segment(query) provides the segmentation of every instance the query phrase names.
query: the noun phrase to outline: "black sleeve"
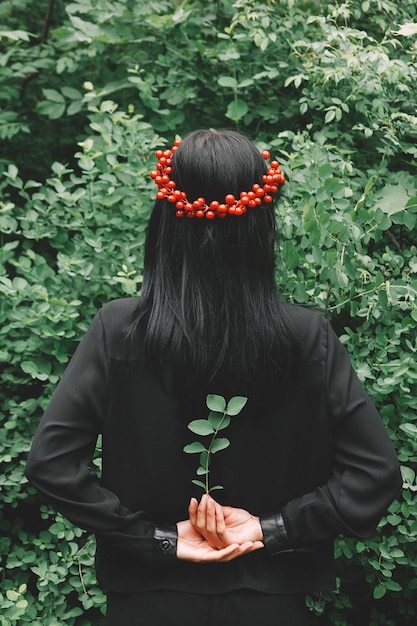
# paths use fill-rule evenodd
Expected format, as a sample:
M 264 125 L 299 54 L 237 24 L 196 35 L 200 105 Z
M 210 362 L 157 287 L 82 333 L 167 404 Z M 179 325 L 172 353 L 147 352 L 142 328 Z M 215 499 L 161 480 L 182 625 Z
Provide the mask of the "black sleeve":
M 278 513 L 261 519 L 266 548 L 273 554 L 290 549 L 307 549 L 341 534 L 361 538 L 369 536 L 375 529 L 380 519 L 391 503 L 398 495 L 402 485 L 402 481 L 397 457 L 384 425 L 377 411 L 361 385 L 352 367 L 347 353 L 328 323 L 327 325 L 326 396 L 329 417 L 334 425 L 334 443 L 333 472 L 326 484 L 287 503 Z
M 123 506 L 116 495 L 103 487 L 96 475 L 90 468 L 97 439 L 106 413 L 108 381 L 108 362 L 106 356 L 103 325 L 99 312 L 94 319 L 89 329 L 70 362 L 41 421 L 33 441 L 26 467 L 26 477 L 46 498 L 52 505 L 73 523 L 86 530 L 106 538 L 113 547 L 121 551 L 136 552 L 137 558 L 155 565 L 166 565 L 176 554 L 176 526 L 156 527 L 143 511 L 131 511 Z

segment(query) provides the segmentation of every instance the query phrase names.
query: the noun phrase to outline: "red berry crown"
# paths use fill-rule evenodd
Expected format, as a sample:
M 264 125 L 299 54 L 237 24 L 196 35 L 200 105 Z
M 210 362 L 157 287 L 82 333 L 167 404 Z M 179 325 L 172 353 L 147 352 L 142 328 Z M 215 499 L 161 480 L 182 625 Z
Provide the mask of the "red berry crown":
M 212 219 L 216 217 L 223 218 L 229 215 L 242 215 L 250 208 L 255 208 L 264 202 L 268 203 L 272 202 L 272 194 L 277 192 L 280 186 L 285 183 L 285 179 L 280 169 L 278 161 L 272 161 L 269 166 L 267 174 L 262 176 L 264 186 L 254 183 L 250 192 L 242 191 L 238 199 L 232 194 L 227 194 L 222 202 L 214 200 L 207 204 L 204 198 L 200 197 L 191 202 L 187 198 L 186 193 L 177 188 L 176 182 L 169 177 L 172 171 L 172 157 L 182 140 L 176 140 L 172 148 L 164 151 L 158 149 L 155 154 L 158 160 L 155 170 L 151 171 L 150 175 L 159 188 L 156 195 L 157 199 L 165 199 L 169 202 L 175 204 L 177 217 L 192 217 Z M 266 161 L 270 158 L 270 151 L 264 150 L 261 154 Z

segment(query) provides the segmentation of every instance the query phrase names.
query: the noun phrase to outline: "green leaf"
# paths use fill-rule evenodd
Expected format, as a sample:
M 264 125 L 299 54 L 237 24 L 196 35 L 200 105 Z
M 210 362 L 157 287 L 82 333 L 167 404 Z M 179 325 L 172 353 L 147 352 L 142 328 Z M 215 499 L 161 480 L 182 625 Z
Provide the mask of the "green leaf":
M 69 116 L 74 115 L 79 112 L 82 108 L 82 103 L 81 99 L 80 101 L 74 100 L 76 101 L 71 102 L 67 109 L 67 115 Z
M 59 92 L 55 90 L 51 89 L 42 89 L 42 91 L 46 100 L 54 102 L 60 104 L 65 103 L 65 99 L 63 95 Z
M 417 435 L 417 425 L 416 425 L 412 423 L 405 423 L 399 425 L 399 428 L 412 437 L 416 437 Z
M 203 436 L 209 435 L 214 433 L 214 429 L 208 421 L 209 420 L 199 419 L 191 422 L 188 425 L 189 430 L 190 430 L 196 434 Z
M 192 482 L 194 484 L 204 489 L 204 490 L 206 489 L 206 485 L 202 481 L 195 479 L 193 479 Z
M 206 398 L 206 404 L 208 408 L 212 411 L 217 412 L 224 412 L 226 407 L 226 401 L 223 396 L 213 394 L 209 394 Z
M 86 21 L 74 15 L 70 15 L 69 17 L 75 29 L 84 34 L 86 38 L 90 39 L 95 37 L 99 37 L 103 31 L 97 25 L 92 22 Z
M 83 96 L 81 92 L 77 89 L 71 87 L 63 86 L 61 90 L 65 97 L 67 97 L 72 100 L 81 100 Z
M 205 475 L 209 473 L 209 469 L 205 467 L 201 466 L 199 466 L 196 471 L 197 475 Z
M 30 37 L 30 36 L 34 36 L 30 33 L 22 30 L 15 30 L 11 31 L 0 31 L 0 41 L 3 37 L 9 39 L 13 41 L 23 40 L 24 41 L 29 41 Z
M 201 442 L 193 442 L 193 443 L 186 445 L 183 449 L 184 452 L 189 453 L 199 453 L 205 451 L 206 449 L 204 446 Z
M 411 468 L 407 466 L 402 465 L 400 469 L 401 471 L 403 482 L 409 485 L 412 485 L 415 479 L 416 475 L 415 471 Z
M 58 104 L 54 102 L 48 101 L 44 101 L 37 104 L 36 110 L 39 114 L 48 116 L 51 119 L 57 119 L 61 117 L 65 113 L 66 105 L 64 104 Z
M 215 430 L 221 430 L 227 427 L 230 423 L 230 418 L 224 413 L 215 412 L 211 411 L 208 417 L 208 420 Z
M 213 454 L 228 447 L 230 443 L 229 439 L 225 438 L 218 438 L 214 440 L 213 445 L 212 445 L 210 450 L 212 454 Z
M 210 463 L 210 456 L 209 452 L 205 450 L 200 454 L 200 458 L 199 460 L 201 467 L 209 467 Z
M 327 124 L 334 120 L 336 114 L 334 109 L 329 109 L 331 110 L 328 110 L 325 116 L 325 124 Z
M 229 416 L 234 416 L 238 414 L 243 409 L 247 402 L 248 398 L 241 396 L 235 396 L 230 399 L 227 405 L 226 412 Z
M 376 197 L 377 206 L 386 214 L 391 215 L 404 210 L 405 207 L 410 200 L 410 196 L 409 189 L 407 185 L 407 181 L 402 181 L 397 184 L 386 184 Z
M 385 584 L 386 584 L 387 589 L 388 589 L 391 591 L 401 591 L 403 588 L 400 584 L 392 580 L 387 580 Z
M 9 600 L 13 602 L 17 602 L 15 601 L 18 600 L 19 596 L 19 594 L 15 591 L 11 589 L 6 591 L 6 595 Z
M 381 584 L 378 584 L 374 589 L 373 593 L 373 597 L 376 599 L 380 599 L 381 598 L 385 595 L 386 591 L 386 586 Z
M 35 362 L 31 361 L 23 361 L 20 365 L 22 370 L 26 373 L 31 375 L 32 377 L 36 377 L 38 373 L 38 368 Z
M 218 78 L 218 84 L 224 87 L 229 87 L 233 89 L 237 89 L 237 82 L 235 78 L 230 76 L 222 76 Z
M 241 118 L 245 116 L 249 109 L 249 108 L 245 101 L 240 99 L 236 99 L 230 103 L 227 109 L 226 116 L 230 119 L 236 122 L 240 120 Z
M 176 13 L 172 15 L 172 21 L 176 23 L 180 23 L 186 21 L 190 15 L 191 15 L 192 11 L 191 9 L 187 11 L 180 7 L 176 12 Z
M 224 487 L 220 485 L 218 485 L 211 487 L 209 490 L 209 492 L 216 490 L 222 490 Z

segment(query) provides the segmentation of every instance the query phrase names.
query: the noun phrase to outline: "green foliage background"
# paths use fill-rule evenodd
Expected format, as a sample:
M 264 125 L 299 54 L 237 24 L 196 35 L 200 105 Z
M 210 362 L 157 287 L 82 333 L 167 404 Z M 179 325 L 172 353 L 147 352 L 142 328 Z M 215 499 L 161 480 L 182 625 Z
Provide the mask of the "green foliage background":
M 363 383 L 378 406 L 399 453 L 405 489 L 381 523 L 375 536 L 366 541 L 339 539 L 336 550 L 340 587 L 336 593 L 310 597 L 311 623 L 356 626 L 416 624 L 417 564 L 417 392 L 417 302 L 416 181 L 417 151 L 417 10 L 414 0 L 267 1 L 177 0 L 172 1 L 94 0 L 55 1 L 3 0 L 0 6 L 0 318 L 1 405 L 0 452 L 0 545 L 1 549 L 0 626 L 102 625 L 105 600 L 95 581 L 93 562 L 94 540 L 51 510 L 28 484 L 22 471 L 36 425 L 68 360 L 98 306 L 115 297 L 136 294 L 140 290 L 144 234 L 154 191 L 148 177 L 155 149 L 198 127 L 232 127 L 248 134 L 280 160 L 288 180 L 277 207 L 281 238 L 277 279 L 285 298 L 326 309 L 349 352 Z

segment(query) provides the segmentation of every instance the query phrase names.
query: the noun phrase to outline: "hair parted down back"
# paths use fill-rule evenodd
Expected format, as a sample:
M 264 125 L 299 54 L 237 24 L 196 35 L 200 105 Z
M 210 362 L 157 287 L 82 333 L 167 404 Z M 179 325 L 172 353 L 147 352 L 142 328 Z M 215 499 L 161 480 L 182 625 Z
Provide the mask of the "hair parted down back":
M 156 200 L 149 222 L 146 241 L 143 286 L 132 329 L 142 329 L 148 360 L 159 374 L 168 358 L 172 364 L 175 378 L 186 386 L 210 389 L 215 393 L 216 380 L 229 381 L 230 387 L 245 395 L 264 393 L 284 380 L 291 358 L 291 327 L 281 303 L 275 280 L 275 260 L 276 226 L 273 205 L 264 203 L 241 216 L 221 220 L 177 219 L 172 204 L 165 200 Z M 266 167 L 263 157 L 252 141 L 237 132 L 200 130 L 192 133 L 183 139 L 172 160 L 172 177 L 191 200 L 203 196 L 209 201 L 232 193 L 238 197 L 241 190 L 250 189 L 253 183 L 261 183 Z

